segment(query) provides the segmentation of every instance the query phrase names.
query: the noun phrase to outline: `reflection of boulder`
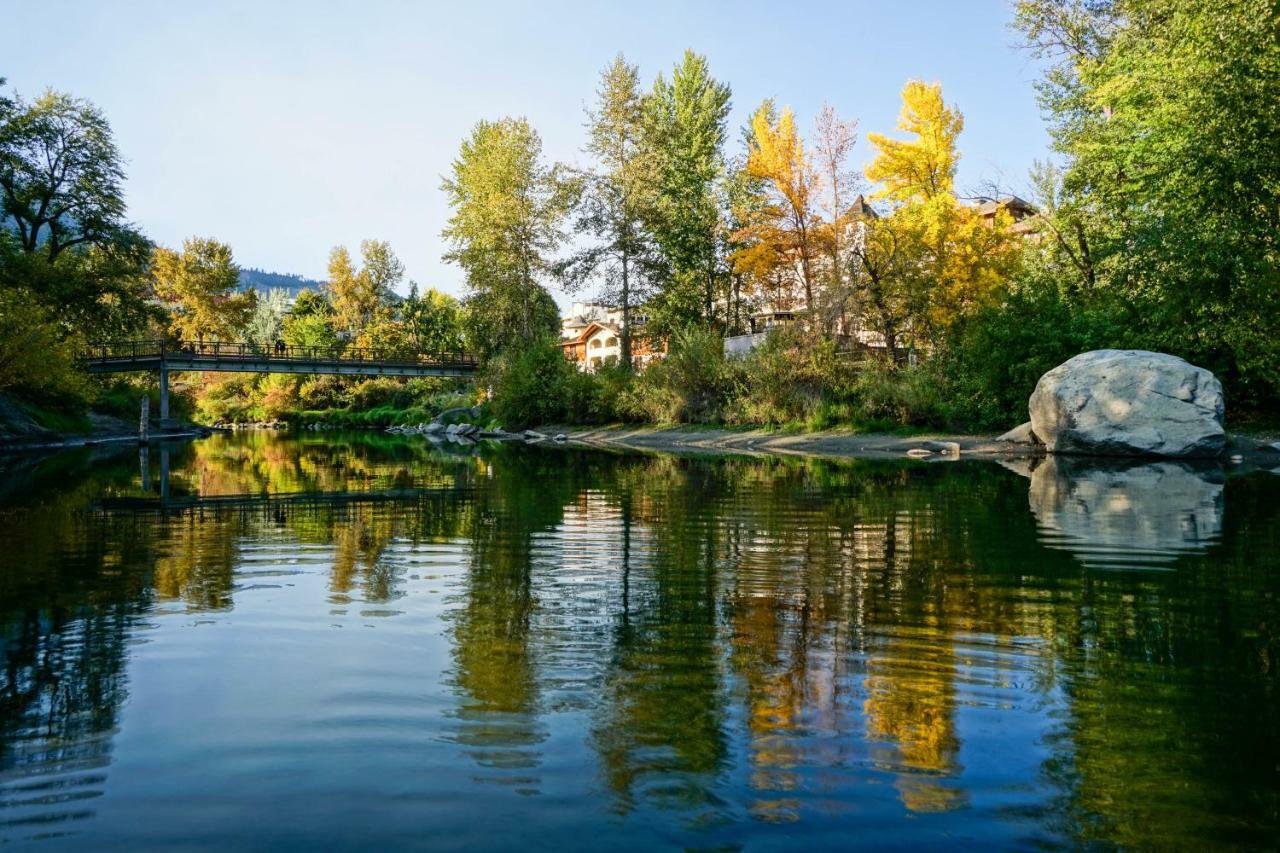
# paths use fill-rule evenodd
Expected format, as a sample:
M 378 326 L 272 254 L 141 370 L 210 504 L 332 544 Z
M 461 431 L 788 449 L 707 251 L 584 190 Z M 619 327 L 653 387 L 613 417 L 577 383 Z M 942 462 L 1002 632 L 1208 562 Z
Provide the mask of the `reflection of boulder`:
M 1123 456 L 1206 457 L 1219 455 L 1225 445 L 1223 387 L 1212 373 L 1171 355 L 1144 351 L 1097 350 L 1076 356 L 1042 376 L 1029 401 L 1032 430 L 1049 452 Z
M 1105 568 L 1155 568 L 1172 564 L 1180 554 L 1199 551 L 1216 542 L 1221 532 L 1224 476 L 1221 470 L 1176 462 L 1098 464 L 1097 460 L 1049 457 L 1032 470 L 1029 502 L 1042 530 L 1041 541 L 1046 545 L 1071 552 L 1087 566 Z

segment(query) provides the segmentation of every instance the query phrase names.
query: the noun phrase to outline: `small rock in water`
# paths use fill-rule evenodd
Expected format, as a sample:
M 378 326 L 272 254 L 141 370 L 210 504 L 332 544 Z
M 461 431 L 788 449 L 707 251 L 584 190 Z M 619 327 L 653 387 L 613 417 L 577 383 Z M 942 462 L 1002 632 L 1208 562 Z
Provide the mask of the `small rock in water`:
M 999 442 L 1004 442 L 1024 444 L 1039 444 L 1038 439 L 1033 429 L 1030 421 L 1010 430 L 995 439 Z
M 942 454 L 958 456 L 961 451 L 960 445 L 956 442 L 952 441 L 943 441 L 929 440 L 921 443 L 921 448 Z
M 557 442 L 563 442 L 567 441 L 567 436 L 563 433 L 559 433 L 555 435 L 554 440 Z
M 916 458 L 921 458 L 933 455 L 933 451 L 920 447 L 913 447 L 906 451 L 906 455 Z

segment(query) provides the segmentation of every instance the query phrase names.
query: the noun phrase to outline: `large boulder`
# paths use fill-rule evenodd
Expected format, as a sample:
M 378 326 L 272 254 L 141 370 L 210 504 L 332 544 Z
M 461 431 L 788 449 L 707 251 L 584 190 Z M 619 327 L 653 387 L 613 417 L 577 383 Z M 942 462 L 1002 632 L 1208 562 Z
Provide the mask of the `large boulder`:
M 1212 373 L 1171 355 L 1135 350 L 1098 350 L 1081 354 L 1042 375 L 1029 401 L 1032 431 L 1049 452 L 1112 456 L 1209 457 L 1218 455 L 1224 448 L 1226 437 L 1223 425 L 1224 402 L 1221 384 Z

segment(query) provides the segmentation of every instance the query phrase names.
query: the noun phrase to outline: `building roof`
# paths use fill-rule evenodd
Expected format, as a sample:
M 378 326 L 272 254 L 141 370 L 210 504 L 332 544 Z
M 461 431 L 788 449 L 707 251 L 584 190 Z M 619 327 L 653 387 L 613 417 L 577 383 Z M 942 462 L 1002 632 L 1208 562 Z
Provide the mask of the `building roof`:
M 1011 195 L 995 199 L 990 199 L 978 205 L 976 209 L 979 214 L 985 217 L 994 217 L 998 210 L 1007 209 L 1015 220 L 1037 214 L 1038 210 L 1034 205 L 1015 195 Z
M 614 326 L 596 321 L 592 321 L 575 337 L 563 340 L 559 343 L 562 348 L 577 345 L 584 344 L 592 338 L 597 332 L 604 331 L 619 334 L 618 330 Z
M 864 195 L 860 193 L 855 198 L 849 208 L 849 214 L 854 217 L 878 218 L 879 214 L 869 205 Z

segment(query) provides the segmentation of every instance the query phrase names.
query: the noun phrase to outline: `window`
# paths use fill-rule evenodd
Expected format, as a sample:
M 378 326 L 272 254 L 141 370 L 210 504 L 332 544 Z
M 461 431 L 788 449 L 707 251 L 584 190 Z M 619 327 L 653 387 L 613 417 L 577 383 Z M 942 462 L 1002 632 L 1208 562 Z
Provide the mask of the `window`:
M 591 340 L 590 347 L 593 349 L 598 349 L 602 347 L 602 341 L 598 338 Z
M 609 337 L 605 342 L 605 347 L 616 347 L 618 344 L 618 339 L 615 337 Z

